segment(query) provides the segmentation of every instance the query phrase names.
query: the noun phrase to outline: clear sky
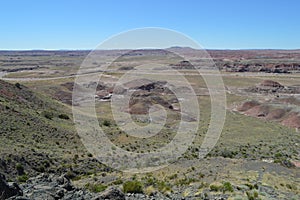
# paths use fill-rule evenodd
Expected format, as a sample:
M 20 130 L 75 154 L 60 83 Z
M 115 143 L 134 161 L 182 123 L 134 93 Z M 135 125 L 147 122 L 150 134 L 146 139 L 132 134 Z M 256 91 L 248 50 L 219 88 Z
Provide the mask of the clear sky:
M 285 49 L 300 49 L 300 0 L 294 0 L 184 0 L 178 1 L 170 0 L 55 0 L 0 0 L 0 49 L 92 49 L 105 39 L 120 32 L 136 28 L 149 27 L 159 27 L 171 29 L 181 32 L 191 37 L 205 48 L 214 49 L 256 49 L 260 48 Z

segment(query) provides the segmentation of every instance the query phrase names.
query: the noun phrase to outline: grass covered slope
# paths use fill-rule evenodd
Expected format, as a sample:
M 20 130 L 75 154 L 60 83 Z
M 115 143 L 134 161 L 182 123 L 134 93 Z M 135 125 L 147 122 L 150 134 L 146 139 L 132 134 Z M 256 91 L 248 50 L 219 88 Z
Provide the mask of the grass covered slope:
M 35 93 L 26 87 L 18 83 L 14 84 L 8 83 L 0 80 L 0 169 L 0 173 L 4 174 L 11 179 L 19 179 L 19 181 L 25 181 L 27 178 L 40 172 L 68 172 L 72 176 L 86 173 L 90 170 L 100 169 L 101 170 L 103 166 L 93 159 L 83 147 L 75 131 L 71 115 L 67 109 L 62 104 L 44 96 Z M 81 163 L 80 165 L 75 163 Z

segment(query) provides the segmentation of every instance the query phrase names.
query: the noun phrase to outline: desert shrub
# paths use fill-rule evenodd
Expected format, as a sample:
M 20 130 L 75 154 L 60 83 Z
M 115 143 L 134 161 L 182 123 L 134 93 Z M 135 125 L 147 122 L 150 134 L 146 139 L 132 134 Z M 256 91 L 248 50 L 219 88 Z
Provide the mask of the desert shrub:
M 225 158 L 233 158 L 234 157 L 234 153 L 231 151 L 226 149 L 221 152 L 221 156 Z
M 229 191 L 227 192 L 233 192 L 234 190 L 230 182 L 226 182 L 224 183 L 223 184 L 223 192 Z
M 46 118 L 51 120 L 54 116 L 53 112 L 47 111 L 43 111 L 42 115 Z
M 66 114 L 60 114 L 57 116 L 61 119 L 65 119 L 66 120 L 70 119 L 68 115 Z
M 75 161 L 79 159 L 79 155 L 77 154 L 75 154 L 73 160 L 75 160 Z
M 138 181 L 126 181 L 123 185 L 123 189 L 124 193 L 143 193 L 142 183 Z
M 45 167 L 42 165 L 38 166 L 36 169 L 37 171 L 42 173 L 45 172 Z
M 29 178 L 27 174 L 26 174 L 19 176 L 18 179 L 19 182 L 22 183 L 26 182 Z
M 123 183 L 123 180 L 119 179 L 111 183 L 114 185 L 119 185 Z
M 183 178 L 185 179 L 181 179 L 177 180 L 175 184 L 178 185 L 182 186 L 183 185 L 188 185 L 193 182 L 196 182 L 196 179 L 192 178 Z
M 156 189 L 152 186 L 148 186 L 145 190 L 145 194 L 149 196 L 152 196 L 154 193 L 155 195 Z
M 111 126 L 111 122 L 108 120 L 104 120 L 103 123 L 104 126 L 106 126 L 110 127 Z
M 218 185 L 210 185 L 210 190 L 216 192 L 220 191 L 222 188 L 222 186 Z
M 249 187 L 250 190 L 254 189 L 258 189 L 258 185 L 256 184 L 253 185 L 249 183 L 244 184 L 248 187 Z
M 246 193 L 248 200 L 255 200 L 259 199 L 259 195 L 257 191 L 247 191 Z
M 234 191 L 233 187 L 230 182 L 225 182 L 221 185 L 222 184 L 214 184 L 210 185 L 210 190 L 216 192 L 224 192 L 222 193 L 228 192 L 232 192 Z
M 160 192 L 164 192 L 171 191 L 171 188 L 169 184 L 163 181 L 158 181 L 157 183 L 157 187 Z
M 94 156 L 90 153 L 88 153 L 87 155 L 88 157 L 92 157 Z
M 15 82 L 15 86 L 19 89 L 21 89 L 21 84 L 17 82 L 16 84 Z
M 24 170 L 24 168 L 22 164 L 21 163 L 17 163 L 16 165 L 16 169 L 19 171 L 20 170 Z
M 169 179 L 173 180 L 171 179 L 175 179 L 179 176 L 176 174 L 172 174 L 174 175 L 169 176 Z
M 145 178 L 144 182 L 145 186 L 152 186 L 150 185 L 154 186 L 155 185 L 157 181 L 154 177 L 150 176 L 149 176 Z
M 92 192 L 98 193 L 104 191 L 107 187 L 106 185 L 100 184 L 95 184 L 87 183 L 85 186 L 85 188 L 91 191 Z
M 296 185 L 286 184 L 286 187 L 291 190 L 297 190 L 297 186 Z
M 24 173 L 24 168 L 22 164 L 21 163 L 17 163 L 16 165 L 16 169 L 18 173 L 18 175 L 23 175 Z

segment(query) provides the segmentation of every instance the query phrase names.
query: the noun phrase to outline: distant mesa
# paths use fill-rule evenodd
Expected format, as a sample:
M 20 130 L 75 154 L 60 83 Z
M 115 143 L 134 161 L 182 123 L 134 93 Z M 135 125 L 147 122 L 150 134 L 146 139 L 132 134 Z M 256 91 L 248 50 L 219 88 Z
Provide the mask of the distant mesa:
M 261 83 L 253 87 L 246 88 L 245 91 L 248 92 L 254 93 L 269 94 L 276 94 L 274 95 L 283 94 L 300 94 L 300 86 L 298 85 L 289 86 L 285 86 L 281 84 L 278 82 L 271 80 L 263 80 Z
M 170 64 L 170 66 L 174 69 L 195 69 L 193 65 L 188 61 L 187 60 L 183 60 L 178 63 L 174 64 Z

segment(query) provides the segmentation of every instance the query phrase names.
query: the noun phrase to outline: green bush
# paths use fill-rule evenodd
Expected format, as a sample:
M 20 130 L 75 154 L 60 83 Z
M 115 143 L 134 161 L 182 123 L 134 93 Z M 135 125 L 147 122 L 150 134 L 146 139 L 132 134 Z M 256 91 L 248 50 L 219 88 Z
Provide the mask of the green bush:
M 43 111 L 42 115 L 46 118 L 51 120 L 54 116 L 54 114 L 52 112 L 48 111 Z
M 222 193 L 228 192 L 232 192 L 234 191 L 233 187 L 230 182 L 225 182 L 221 185 L 210 185 L 210 190 L 216 192 L 224 192 Z
M 24 168 L 22 164 L 21 163 L 17 163 L 16 165 L 16 169 L 18 173 L 18 175 L 24 175 L 25 171 L 24 173 Z
M 91 192 L 98 193 L 104 191 L 107 187 L 106 185 L 100 184 L 93 184 L 87 183 L 85 186 L 85 188 L 91 191 Z
M 229 150 L 226 149 L 221 152 L 221 156 L 225 158 L 233 158 L 234 156 L 234 152 L 233 152 Z
M 171 188 L 169 184 L 163 181 L 158 181 L 157 183 L 157 187 L 160 192 L 172 191 L 171 190 Z
M 15 86 L 19 89 L 21 89 L 21 84 L 17 82 L 16 84 L 15 82 Z
M 141 182 L 137 181 L 126 181 L 123 185 L 123 189 L 124 193 L 143 193 L 142 184 Z
M 29 178 L 27 174 L 23 174 L 25 175 L 22 175 L 18 177 L 18 181 L 22 183 L 26 182 Z
M 110 127 L 111 126 L 111 122 L 108 120 L 104 120 L 103 123 L 104 126 L 106 126 Z
M 123 180 L 119 179 L 111 183 L 114 185 L 119 185 L 123 183 Z
M 246 194 L 248 198 L 248 200 L 255 200 L 259 199 L 259 195 L 257 191 L 247 191 Z
M 16 165 L 16 169 L 19 171 L 20 170 L 21 171 L 22 170 L 23 172 L 24 168 L 21 163 L 17 163 Z
M 222 188 L 222 186 L 216 185 L 210 185 L 210 190 L 216 192 L 220 191 Z
M 230 182 L 226 182 L 224 183 L 223 184 L 223 192 L 229 191 L 227 192 L 233 192 L 234 190 Z
M 68 115 L 66 114 L 60 114 L 57 116 L 61 119 L 65 119 L 66 120 L 70 119 Z

